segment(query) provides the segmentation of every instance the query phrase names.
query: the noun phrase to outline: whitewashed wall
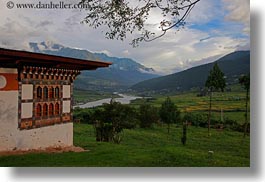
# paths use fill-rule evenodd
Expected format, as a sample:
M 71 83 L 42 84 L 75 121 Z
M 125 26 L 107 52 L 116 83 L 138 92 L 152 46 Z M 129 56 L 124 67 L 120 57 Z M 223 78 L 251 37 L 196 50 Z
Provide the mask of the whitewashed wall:
M 0 151 L 5 151 L 17 149 L 18 150 L 38 149 L 42 148 L 62 146 L 73 146 L 73 124 L 71 123 L 48 126 L 40 128 L 28 130 L 20 130 L 18 127 L 18 90 L 12 91 L 0 91 Z M 29 116 L 28 108 L 24 110 L 25 117 Z M 2 68 L 0 70 L 0 74 L 8 71 Z M 30 98 L 30 96 L 25 93 L 24 97 Z

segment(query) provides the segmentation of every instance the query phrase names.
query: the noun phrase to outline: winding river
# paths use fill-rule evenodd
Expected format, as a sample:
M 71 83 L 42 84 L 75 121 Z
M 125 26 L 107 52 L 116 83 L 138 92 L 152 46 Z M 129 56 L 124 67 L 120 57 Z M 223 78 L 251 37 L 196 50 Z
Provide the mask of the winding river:
M 111 99 L 112 98 L 105 98 L 107 99 L 103 99 L 91 102 L 87 102 L 87 103 L 75 106 L 74 105 L 74 109 L 75 107 L 84 108 L 91 108 L 103 105 L 105 103 L 110 103 Z M 120 102 L 122 104 L 128 104 L 133 100 L 140 98 L 143 98 L 141 97 L 135 96 L 131 96 L 123 94 L 118 94 L 120 97 L 121 98 L 117 98 L 113 99 L 117 102 Z

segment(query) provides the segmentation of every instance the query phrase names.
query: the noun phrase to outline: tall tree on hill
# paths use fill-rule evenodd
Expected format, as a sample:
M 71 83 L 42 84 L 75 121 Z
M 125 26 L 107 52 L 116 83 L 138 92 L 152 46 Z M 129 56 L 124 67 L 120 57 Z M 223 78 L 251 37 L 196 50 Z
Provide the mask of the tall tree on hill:
M 107 39 L 111 39 L 124 40 L 128 34 L 136 33 L 138 37 L 132 40 L 132 45 L 137 46 L 139 42 L 144 41 L 149 42 L 163 36 L 170 30 L 178 30 L 185 25 L 185 21 L 188 16 L 194 7 L 200 0 L 136 0 L 132 1 L 126 0 L 81 0 L 80 5 L 86 8 L 88 13 L 83 22 L 96 29 L 102 27 L 106 29 L 105 35 Z M 158 20 L 158 29 L 154 29 L 147 20 L 158 14 L 156 13 L 161 13 L 161 17 L 160 24 Z
M 209 111 L 208 118 L 208 136 L 210 136 L 210 123 L 211 119 L 212 103 L 212 93 L 215 91 L 221 90 L 223 92 L 226 85 L 225 78 L 224 79 L 224 74 L 220 69 L 217 63 L 215 63 L 212 69 L 209 74 L 207 79 L 205 85 L 208 89 L 210 93 Z
M 244 137 L 246 136 L 248 124 L 248 106 L 249 98 L 250 82 L 250 74 L 246 75 L 245 75 L 239 78 L 239 82 L 242 86 L 243 84 L 243 86 L 246 91 L 246 99 L 245 108 L 246 106 L 245 111 L 245 117 L 244 132 Z
M 180 115 L 180 112 L 173 102 L 171 100 L 168 96 L 165 101 L 162 104 L 160 111 L 160 117 L 162 121 L 163 122 L 167 124 L 168 128 L 168 135 L 170 131 L 170 126 L 171 124 L 176 122 Z

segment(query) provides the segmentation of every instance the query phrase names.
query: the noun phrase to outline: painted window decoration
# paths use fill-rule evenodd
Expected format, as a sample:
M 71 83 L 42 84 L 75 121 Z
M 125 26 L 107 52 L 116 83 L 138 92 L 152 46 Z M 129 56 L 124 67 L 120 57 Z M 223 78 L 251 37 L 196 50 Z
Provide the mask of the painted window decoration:
M 59 88 L 58 85 L 55 89 L 55 98 L 59 98 L 60 94 L 59 93 Z
M 48 99 L 48 87 L 46 85 L 43 89 L 43 93 L 44 99 Z
M 39 85 L 37 88 L 37 97 L 38 99 L 42 99 L 42 89 Z
M 49 86 L 37 86 L 36 93 L 37 102 L 38 104 L 36 106 L 36 117 L 40 117 L 44 116 L 45 117 L 50 116 L 48 117 L 56 116 L 60 115 L 60 105 L 57 100 L 60 96 L 60 91 L 59 86 L 53 85 Z
M 50 103 L 49 106 L 49 116 L 53 116 L 54 112 L 54 107 L 52 103 Z
M 42 108 L 41 104 L 37 104 L 36 111 L 36 117 L 41 117 L 42 115 Z
M 60 109 L 60 107 L 58 103 L 56 103 L 55 106 L 55 115 L 59 115 L 60 111 L 59 107 Z
M 36 109 L 36 117 L 38 118 L 44 116 L 44 117 L 47 116 L 51 117 L 52 116 L 58 116 L 60 113 L 60 105 L 61 104 L 57 103 L 55 105 L 52 103 L 49 104 L 49 105 L 46 103 L 42 104 L 38 103 L 40 104 L 37 104 Z
M 50 87 L 49 92 L 49 98 L 54 98 L 54 88 L 52 87 Z
M 30 119 L 33 121 L 29 121 L 29 118 L 26 119 L 22 118 L 21 119 L 20 125 L 19 125 L 21 129 L 30 129 L 47 126 L 51 125 L 64 123 L 73 121 L 72 120 L 71 115 L 69 112 L 64 112 L 63 109 L 63 103 L 67 101 L 71 101 L 71 97 L 66 97 L 63 93 L 65 87 L 60 84 L 62 83 L 50 84 L 42 84 L 42 82 L 41 82 L 32 87 L 34 88 L 34 89 L 32 93 L 34 95 L 32 100 L 27 99 L 29 100 L 22 99 L 22 102 L 32 102 L 34 107 L 33 112 L 33 116 L 35 116 Z M 33 123 L 30 125 L 26 125 L 24 124 L 28 122 L 29 122 Z
M 45 103 L 43 106 L 43 116 L 48 116 L 48 105 Z

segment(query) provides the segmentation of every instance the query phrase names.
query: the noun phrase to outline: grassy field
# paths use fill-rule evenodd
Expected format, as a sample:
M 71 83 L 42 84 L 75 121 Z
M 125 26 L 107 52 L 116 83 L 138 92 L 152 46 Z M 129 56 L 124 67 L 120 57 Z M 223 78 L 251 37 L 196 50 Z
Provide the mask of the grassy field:
M 136 166 L 155 167 L 159 166 L 170 167 L 176 166 L 197 167 L 210 167 L 215 166 L 222 167 L 226 166 L 241 167 L 249 167 L 250 163 L 250 142 L 249 135 L 243 140 L 242 133 L 227 131 L 217 131 L 213 129 L 211 138 L 207 137 L 207 129 L 203 128 L 188 127 L 188 136 L 187 145 L 183 146 L 180 141 L 182 130 L 181 128 L 173 127 L 169 136 L 165 127 L 156 127 L 149 129 L 145 129 L 125 130 L 123 134 L 123 139 L 121 143 L 117 144 L 101 142 L 95 142 L 93 127 L 87 124 L 74 124 L 74 144 L 89 150 L 88 152 L 76 153 L 70 152 L 66 153 L 48 154 L 43 153 L 39 154 L 30 154 L 14 156 L 8 156 L 0 157 L 0 166 L 107 166 Z M 213 151 L 213 155 L 209 155 L 209 151 Z
M 223 117 L 235 120 L 240 123 L 243 123 L 245 119 L 244 117 L 245 105 L 245 92 L 228 92 L 220 93 L 216 92 L 213 94 L 212 105 L 213 115 L 213 119 L 221 119 L 221 109 L 223 112 Z M 170 96 L 171 99 L 175 104 L 181 111 L 182 113 L 189 112 L 204 112 L 208 113 L 209 103 L 209 97 L 207 96 L 201 97 L 197 97 L 196 92 L 191 92 L 187 93 L 179 94 Z M 157 96 L 148 100 L 149 103 L 159 108 L 166 98 L 166 96 Z M 137 107 L 144 102 L 144 99 L 137 99 L 131 103 L 132 106 Z
M 73 94 L 74 98 L 74 101 L 77 103 L 84 103 L 98 100 L 108 98 L 115 98 L 119 97 L 118 95 L 105 92 L 99 93 L 94 91 L 80 90 L 74 90 Z

